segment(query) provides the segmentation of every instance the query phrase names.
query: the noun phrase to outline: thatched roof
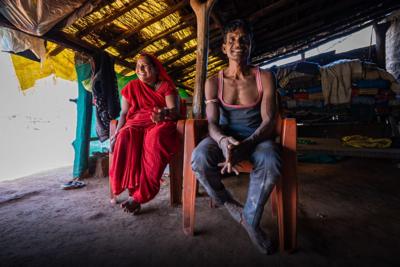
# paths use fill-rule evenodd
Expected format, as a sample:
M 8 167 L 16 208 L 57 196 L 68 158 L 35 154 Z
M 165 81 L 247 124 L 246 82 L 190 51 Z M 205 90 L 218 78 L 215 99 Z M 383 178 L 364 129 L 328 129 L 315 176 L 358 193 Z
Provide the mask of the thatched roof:
M 166 68 L 177 83 L 189 88 L 193 88 L 195 72 L 196 52 L 197 45 L 196 38 L 196 18 L 188 0 L 148 0 L 144 1 L 130 0 L 106 0 L 102 1 L 92 0 L 96 6 L 94 10 L 77 20 L 71 25 L 63 28 L 58 25 L 45 36 L 50 39 L 86 51 L 104 50 L 117 59 L 117 63 L 123 66 L 134 68 L 133 64 L 138 53 L 142 50 L 153 53 L 160 58 Z M 286 53 L 300 51 L 343 33 L 354 31 L 384 17 L 393 10 L 400 8 L 400 1 L 394 0 L 367 1 L 363 0 L 306 0 L 302 1 L 288 0 L 254 0 L 250 1 L 230 0 L 219 0 L 214 6 L 210 22 L 210 29 L 208 69 L 208 75 L 211 75 L 227 64 L 220 48 L 222 41 L 222 25 L 233 18 L 245 18 L 253 24 L 255 35 L 255 48 L 252 59 L 255 64 Z

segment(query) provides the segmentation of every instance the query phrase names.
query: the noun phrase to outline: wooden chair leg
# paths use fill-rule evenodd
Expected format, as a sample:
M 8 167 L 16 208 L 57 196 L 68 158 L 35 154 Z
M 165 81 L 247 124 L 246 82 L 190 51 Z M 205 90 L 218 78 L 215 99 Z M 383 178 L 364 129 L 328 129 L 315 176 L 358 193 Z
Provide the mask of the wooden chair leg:
M 170 166 L 170 204 L 171 206 L 175 206 L 181 204 L 182 200 L 182 162 L 180 162 L 182 158 L 182 153 L 178 153 L 178 154 L 174 156 L 170 163 L 169 168 Z
M 177 131 L 179 142 L 181 146 L 177 152 L 171 160 L 170 165 L 170 202 L 171 206 L 175 206 L 182 203 L 182 194 L 183 172 L 183 168 L 184 146 L 183 148 L 185 129 L 185 120 L 179 120 L 177 123 Z
M 278 221 L 279 235 L 280 251 L 282 252 L 286 251 L 291 252 L 296 249 L 297 243 L 297 175 L 296 170 L 297 166 L 296 151 L 296 125 L 295 120 L 291 120 L 285 119 L 283 130 L 284 128 L 282 143 L 283 148 L 282 155 L 282 160 L 283 166 L 281 179 L 278 180 L 276 187 L 277 203 Z
M 186 235 L 194 235 L 195 212 L 195 203 L 196 193 L 195 189 L 196 187 L 197 181 L 193 172 L 189 173 L 185 172 L 184 180 L 183 197 L 183 230 Z
M 195 125 L 193 120 L 187 120 L 185 127 L 184 145 L 183 176 L 183 230 L 186 235 L 194 235 L 195 209 L 196 190 L 197 186 L 197 181 L 191 167 L 191 156 L 196 144 L 195 143 L 195 133 L 194 129 Z

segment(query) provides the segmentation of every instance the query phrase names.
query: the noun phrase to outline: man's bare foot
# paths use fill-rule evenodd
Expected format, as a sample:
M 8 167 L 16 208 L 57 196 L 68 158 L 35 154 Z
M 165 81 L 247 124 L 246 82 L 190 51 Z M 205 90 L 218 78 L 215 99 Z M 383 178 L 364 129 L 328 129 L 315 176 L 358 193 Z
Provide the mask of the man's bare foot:
M 260 228 L 259 227 L 255 228 L 254 227 L 249 225 L 244 219 L 241 223 L 243 227 L 247 232 L 251 241 L 261 253 L 269 255 L 273 253 L 274 253 L 275 250 L 272 242 L 268 237 L 266 233 Z
M 262 229 L 258 227 L 254 227 L 248 224 L 244 218 L 243 213 L 243 206 L 239 202 L 235 201 L 226 201 L 224 205 L 232 217 L 235 221 L 241 224 L 248 234 L 252 242 L 261 253 L 266 254 L 272 254 L 274 251 L 273 245 L 271 241 L 266 234 Z
M 141 207 L 140 203 L 135 202 L 133 198 L 129 197 L 127 200 L 121 203 L 121 208 L 123 208 L 124 212 L 133 213 L 133 215 L 136 215 L 140 213 Z

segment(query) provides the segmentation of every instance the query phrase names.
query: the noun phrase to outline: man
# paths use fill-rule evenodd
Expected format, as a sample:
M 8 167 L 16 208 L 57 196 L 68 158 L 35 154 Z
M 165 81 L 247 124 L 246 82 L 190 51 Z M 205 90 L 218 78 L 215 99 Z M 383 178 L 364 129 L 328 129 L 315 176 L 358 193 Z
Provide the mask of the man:
M 197 178 L 209 194 L 216 202 L 224 205 L 235 220 L 241 224 L 247 232 L 254 245 L 263 253 L 272 254 L 272 243 L 260 226 L 260 222 L 265 204 L 280 173 L 280 156 L 273 139 L 277 109 L 276 104 L 274 77 L 270 72 L 261 70 L 257 67 L 249 65 L 250 54 L 252 47 L 252 31 L 246 22 L 242 20 L 236 20 L 227 24 L 224 29 L 224 42 L 222 46 L 223 53 L 227 55 L 229 62 L 228 67 L 215 76 L 208 79 L 205 86 L 206 110 L 209 128 L 209 136 L 199 143 L 192 155 L 192 168 Z M 247 158 L 252 162 L 254 167 L 251 173 L 247 199 L 244 207 L 234 199 L 221 182 L 220 173 L 238 173 L 235 164 Z M 217 167 L 223 167 L 220 171 Z

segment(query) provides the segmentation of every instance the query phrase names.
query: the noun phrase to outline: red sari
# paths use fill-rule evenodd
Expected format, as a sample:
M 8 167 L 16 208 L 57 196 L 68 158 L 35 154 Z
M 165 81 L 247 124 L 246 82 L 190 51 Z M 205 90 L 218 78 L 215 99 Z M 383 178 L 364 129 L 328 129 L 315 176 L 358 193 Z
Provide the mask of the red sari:
M 130 105 L 129 111 L 126 116 L 126 123 L 120 130 L 115 142 L 113 157 L 113 161 L 110 167 L 110 176 L 112 191 L 114 195 L 118 195 L 126 189 L 128 189 L 135 202 L 144 203 L 149 201 L 154 198 L 159 191 L 161 177 L 165 168 L 179 144 L 176 131 L 176 122 L 170 121 L 164 121 L 157 124 L 151 121 L 151 114 L 154 107 L 166 107 L 165 97 L 172 94 L 177 95 L 176 91 L 172 84 L 164 80 L 160 87 L 155 91 L 138 79 L 130 82 L 122 89 L 121 93 Z

